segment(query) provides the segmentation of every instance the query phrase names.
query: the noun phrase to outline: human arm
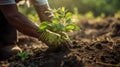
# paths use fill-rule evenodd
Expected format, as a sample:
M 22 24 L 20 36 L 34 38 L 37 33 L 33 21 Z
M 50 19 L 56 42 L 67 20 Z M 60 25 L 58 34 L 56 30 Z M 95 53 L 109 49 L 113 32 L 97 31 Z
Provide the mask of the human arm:
M 40 33 L 38 31 L 38 27 L 33 23 L 31 22 L 33 21 L 28 20 L 25 16 L 20 13 L 19 12 L 17 8 L 16 4 L 11 4 L 13 5 L 0 5 L 0 9 L 3 13 L 4 15 L 11 25 L 13 25 L 16 29 L 25 34 L 31 36 L 38 38 L 40 35 Z
M 55 43 L 57 43 L 55 42 L 59 40 L 57 39 L 61 39 L 60 35 L 51 31 L 42 32 L 38 32 L 38 27 L 33 23 L 31 22 L 33 21 L 28 20 L 25 16 L 20 13 L 19 12 L 16 5 L 15 4 L 13 5 L 1 5 L 0 8 L 1 12 L 2 11 L 4 15 L 11 25 L 15 27 L 16 29 L 24 34 L 34 37 L 38 38 L 40 40 L 50 47 L 53 47 L 53 49 L 55 45 L 56 45 L 58 44 L 53 44 Z M 62 44 L 63 45 L 67 45 L 65 46 L 70 45 L 69 42 L 66 40 L 62 40 L 60 41 L 61 43 L 59 45 Z M 51 42 L 50 42 L 46 39 L 50 39 L 51 35 L 53 38 L 52 37 L 53 41 Z M 67 41 L 68 43 L 66 43 Z M 52 45 L 54 46 L 51 46 Z
M 45 13 L 45 11 L 49 11 L 50 9 L 48 2 L 48 0 L 30 0 L 31 4 L 33 5 L 36 10 L 41 22 L 46 21 L 51 21 L 51 18 L 53 17 L 48 17 L 53 14 L 49 12 L 47 13 Z

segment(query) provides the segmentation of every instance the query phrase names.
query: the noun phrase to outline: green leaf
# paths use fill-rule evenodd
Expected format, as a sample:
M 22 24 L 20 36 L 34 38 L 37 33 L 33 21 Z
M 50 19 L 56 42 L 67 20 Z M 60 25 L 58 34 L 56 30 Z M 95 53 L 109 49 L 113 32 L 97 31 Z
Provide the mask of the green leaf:
M 16 54 L 21 57 L 22 56 L 24 55 L 20 52 L 21 53 Z
M 65 7 L 62 7 L 61 10 L 63 12 L 65 12 Z
M 75 25 L 75 30 L 79 31 L 80 29 L 80 27 L 76 26 Z
M 66 26 L 66 30 L 72 30 L 76 27 L 75 26 L 71 24 L 72 25 L 68 25 Z
M 66 31 L 72 32 L 74 30 L 80 30 L 79 27 L 73 24 L 70 24 L 65 27 Z
M 56 19 L 52 19 L 51 22 L 52 20 L 52 24 L 57 24 L 59 21 Z
M 30 53 L 28 52 L 24 52 L 25 57 L 26 56 L 30 55 Z
M 59 21 L 62 17 L 63 18 L 62 14 L 58 13 L 54 13 L 54 15 L 55 19 L 59 19 Z
M 66 20 L 67 25 L 68 24 L 72 23 L 72 22 L 71 18 L 70 18 Z
M 21 59 L 23 62 L 26 58 L 27 59 L 30 54 L 29 52 L 21 52 L 17 54 Z
M 60 23 L 55 23 L 51 26 L 53 26 L 53 30 L 57 32 L 58 31 L 63 31 L 64 30 L 64 26 Z
M 66 18 L 71 18 L 72 17 L 72 13 L 71 12 L 67 12 L 69 13 L 66 13 Z
M 50 22 L 42 22 L 39 26 L 39 30 L 40 32 L 43 31 L 47 31 L 45 30 L 50 28 Z

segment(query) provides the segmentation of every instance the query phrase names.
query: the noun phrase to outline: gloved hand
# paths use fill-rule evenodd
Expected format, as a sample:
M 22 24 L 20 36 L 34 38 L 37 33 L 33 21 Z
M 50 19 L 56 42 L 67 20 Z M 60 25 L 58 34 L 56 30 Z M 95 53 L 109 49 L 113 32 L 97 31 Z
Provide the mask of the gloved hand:
M 72 43 L 72 42 L 69 37 L 67 33 L 63 32 L 61 33 L 63 42 L 62 43 L 63 47 L 65 45 L 67 46 L 64 48 L 71 47 Z
M 39 38 L 39 40 L 40 40 L 45 43 L 47 44 L 51 44 L 56 40 L 61 37 L 60 36 L 60 35 L 49 30 L 45 30 L 47 31 L 43 32 Z
M 53 32 L 49 30 L 46 30 L 46 32 L 43 32 L 39 38 L 39 40 L 40 40 L 46 44 L 49 48 L 54 48 L 52 49 L 57 48 L 58 48 L 58 47 L 66 49 L 70 48 L 72 44 L 70 39 L 69 38 L 66 33 L 62 32 L 64 33 L 60 34 Z M 62 36 L 61 37 L 61 35 L 62 35 Z

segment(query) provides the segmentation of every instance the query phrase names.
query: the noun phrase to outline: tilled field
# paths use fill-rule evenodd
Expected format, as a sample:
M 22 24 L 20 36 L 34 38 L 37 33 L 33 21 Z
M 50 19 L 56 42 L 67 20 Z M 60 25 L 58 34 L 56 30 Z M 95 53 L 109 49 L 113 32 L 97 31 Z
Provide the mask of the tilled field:
M 109 18 L 105 18 L 104 20 L 100 22 L 96 22 L 93 20 L 83 20 L 78 24 L 81 28 L 81 31 L 77 32 L 75 32 L 72 34 L 70 34 L 70 36 L 73 42 L 73 45 L 71 49 L 70 47 L 70 50 L 63 51 L 53 52 L 47 50 L 48 47 L 44 44 L 41 42 L 40 42 L 34 38 L 26 36 L 22 34 L 19 35 L 19 41 L 17 44 L 25 51 L 27 51 L 31 53 L 28 59 L 24 61 L 21 61 L 19 57 L 15 56 L 12 57 L 8 59 L 1 61 L 0 62 L 0 67 L 120 67 L 120 18 L 108 17 Z

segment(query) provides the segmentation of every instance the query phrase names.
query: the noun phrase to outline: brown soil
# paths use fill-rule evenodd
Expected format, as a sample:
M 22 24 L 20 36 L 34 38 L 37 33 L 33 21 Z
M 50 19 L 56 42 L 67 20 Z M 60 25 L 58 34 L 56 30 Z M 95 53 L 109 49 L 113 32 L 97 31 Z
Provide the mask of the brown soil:
M 84 20 L 80 21 L 79 26 L 81 27 L 81 31 L 77 32 L 74 32 L 72 35 L 70 32 L 70 36 L 73 42 L 73 45 L 71 49 L 70 47 L 70 50 L 54 52 L 52 52 L 46 49 L 48 48 L 44 43 L 40 42 L 34 38 L 26 36 L 22 34 L 19 35 L 19 41 L 17 44 L 25 51 L 27 51 L 31 53 L 29 57 L 29 58 L 22 62 L 18 56 L 14 56 L 8 59 L 1 61 L 0 62 L 0 67 L 120 67 L 120 20 L 119 18 L 109 17 L 107 18 L 106 18 L 102 21 L 101 22 L 97 22 L 93 20 Z

